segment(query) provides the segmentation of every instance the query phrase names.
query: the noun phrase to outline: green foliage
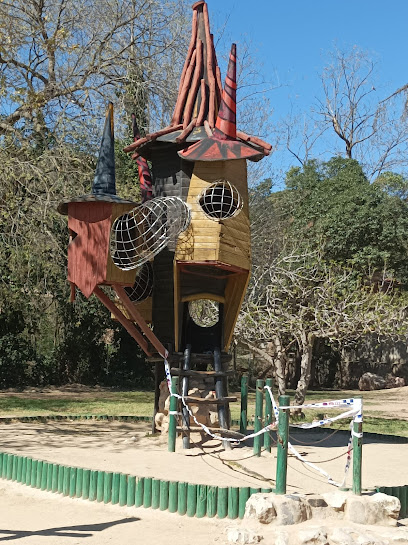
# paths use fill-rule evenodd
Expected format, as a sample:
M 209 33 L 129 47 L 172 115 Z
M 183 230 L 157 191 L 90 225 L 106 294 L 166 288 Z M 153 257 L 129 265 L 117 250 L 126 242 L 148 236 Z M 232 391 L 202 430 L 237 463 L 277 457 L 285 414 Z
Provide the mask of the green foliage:
M 294 239 L 300 240 L 310 248 L 323 247 L 325 260 L 347 264 L 351 264 L 362 270 L 381 271 L 385 268 L 388 274 L 396 277 L 401 281 L 408 279 L 408 258 L 407 245 L 408 223 L 408 203 L 396 194 L 404 190 L 403 180 L 396 176 L 384 176 L 375 184 L 370 184 L 358 162 L 354 160 L 336 157 L 325 163 L 311 161 L 305 164 L 303 168 L 294 168 L 289 171 L 286 178 L 287 189 L 275 198 L 276 205 L 287 222 L 289 232 Z

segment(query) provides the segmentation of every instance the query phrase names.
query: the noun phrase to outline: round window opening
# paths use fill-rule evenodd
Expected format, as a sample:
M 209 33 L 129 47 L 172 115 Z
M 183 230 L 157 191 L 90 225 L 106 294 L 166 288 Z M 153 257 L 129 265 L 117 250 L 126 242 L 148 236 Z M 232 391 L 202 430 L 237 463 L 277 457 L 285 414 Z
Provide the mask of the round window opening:
M 195 324 L 201 327 L 211 327 L 217 324 L 219 320 L 219 303 L 216 301 L 208 299 L 200 299 L 200 300 L 189 301 L 189 314 Z
M 198 199 L 200 205 L 205 214 L 212 219 L 224 219 L 229 218 L 237 214 L 242 209 L 243 203 L 240 195 L 237 189 L 228 181 L 224 179 L 221 179 L 216 181 L 201 192 Z

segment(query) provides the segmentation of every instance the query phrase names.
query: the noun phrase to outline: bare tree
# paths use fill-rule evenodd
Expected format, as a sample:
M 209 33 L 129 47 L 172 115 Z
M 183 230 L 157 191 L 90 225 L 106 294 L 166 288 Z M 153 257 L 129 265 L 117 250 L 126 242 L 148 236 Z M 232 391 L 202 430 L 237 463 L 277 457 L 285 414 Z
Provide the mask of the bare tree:
M 406 296 L 384 290 L 374 290 L 356 277 L 355 271 L 336 265 L 327 264 L 318 252 L 305 253 L 286 249 L 270 261 L 255 267 L 251 285 L 237 325 L 237 338 L 257 354 L 263 357 L 275 373 L 280 394 L 285 390 L 288 351 L 295 342 L 300 354 L 300 377 L 297 385 L 294 402 L 298 405 L 303 404 L 311 376 L 311 364 L 314 345 L 318 338 L 324 338 L 340 344 L 345 340 L 358 338 L 362 335 L 372 333 L 397 338 L 406 335 Z

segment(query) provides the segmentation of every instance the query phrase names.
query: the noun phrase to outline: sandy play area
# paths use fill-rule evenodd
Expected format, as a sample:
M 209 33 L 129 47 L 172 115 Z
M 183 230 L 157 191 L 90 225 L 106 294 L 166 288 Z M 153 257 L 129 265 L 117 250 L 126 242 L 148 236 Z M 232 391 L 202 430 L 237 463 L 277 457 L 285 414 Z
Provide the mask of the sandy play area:
M 241 446 L 225 452 L 217 441 L 211 441 L 200 444 L 200 435 L 191 435 L 198 445 L 189 450 L 181 450 L 181 440 L 177 440 L 177 453 L 167 453 L 167 437 L 150 435 L 150 425 L 146 423 L 91 421 L 51 421 L 47 423 L 16 423 L 0 425 L 3 451 L 33 457 L 41 460 L 86 468 L 120 472 L 140 476 L 221 486 L 246 486 L 268 488 L 275 486 L 276 452 L 274 447 L 271 453 L 263 452 L 259 458 L 253 456 L 251 447 Z M 408 476 L 403 462 L 408 456 L 408 444 L 398 444 L 370 438 L 365 436 L 363 451 L 363 488 L 373 488 L 378 485 L 394 486 L 408 483 Z M 301 455 L 309 461 L 317 464 L 330 474 L 335 481 L 341 481 L 344 474 L 348 436 L 343 431 L 331 436 L 310 431 L 305 433 L 291 432 L 291 441 Z M 291 456 L 288 469 L 288 491 L 303 493 L 331 491 L 333 487 L 321 476 Z M 348 483 L 351 484 L 351 469 L 348 476 Z
M 261 458 L 253 458 L 251 447 L 238 447 L 226 453 L 216 441 L 204 443 L 188 451 L 178 449 L 176 453 L 168 453 L 166 439 L 160 436 L 150 436 L 150 424 L 91 421 L 1 424 L 2 451 L 30 456 L 43 460 L 86 468 L 119 471 L 135 475 L 226 486 L 274 487 L 276 459 L 274 447 L 271 454 L 263 452 Z M 34 545 L 81 544 L 98 545 L 138 543 L 164 545 L 169 538 L 181 545 L 227 544 L 227 529 L 243 523 L 226 519 L 199 519 L 150 509 L 121 507 L 65 497 L 48 492 L 44 492 L 8 481 L 0 481 L 1 512 L 0 541 L 15 541 Z M 369 488 L 378 485 L 401 485 L 408 481 L 404 465 L 408 452 L 408 444 L 394 444 L 366 438 L 363 453 L 363 486 Z M 309 460 L 320 465 L 337 480 L 341 480 L 344 470 L 347 435 L 339 433 L 323 441 L 321 433 L 293 434 L 292 439 L 299 452 Z M 288 472 L 288 491 L 303 493 L 330 491 L 334 489 L 324 479 L 291 457 Z M 327 521 L 325 525 L 340 525 L 341 521 Z M 310 443 L 321 441 L 311 446 L 299 444 L 306 441 Z M 287 530 L 291 533 L 298 531 L 293 527 Z M 311 520 L 301 526 L 311 526 Z

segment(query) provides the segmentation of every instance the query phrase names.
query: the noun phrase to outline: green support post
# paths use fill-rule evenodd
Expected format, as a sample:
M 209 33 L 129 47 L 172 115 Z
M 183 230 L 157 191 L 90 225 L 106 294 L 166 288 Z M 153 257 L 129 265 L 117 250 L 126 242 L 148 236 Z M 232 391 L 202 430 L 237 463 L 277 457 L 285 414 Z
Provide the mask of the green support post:
M 240 433 L 245 435 L 247 431 L 247 415 L 248 393 L 248 375 L 243 375 L 241 379 L 241 401 L 240 424 Z
M 35 484 L 35 487 L 40 489 L 41 487 L 42 471 L 43 467 L 43 463 L 42 461 L 38 461 L 37 468 L 37 472 Z
M 74 497 L 76 496 L 76 488 L 77 482 L 76 477 L 77 479 L 77 468 L 75 467 L 71 467 L 70 474 L 70 479 L 69 496 L 73 498 Z
M 176 435 L 177 415 L 176 415 L 178 402 L 177 398 L 173 395 L 170 399 L 170 405 L 169 409 L 170 415 L 169 419 L 168 440 L 168 452 L 175 452 L 176 442 Z M 178 377 L 173 377 L 171 381 L 172 389 L 174 393 L 178 391 Z
M 58 492 L 58 481 L 59 465 L 57 464 L 53 464 L 52 473 L 52 478 L 51 491 L 54 493 Z M 27 462 L 28 464 L 28 459 Z
M 264 387 L 264 381 L 259 378 L 256 382 L 256 390 L 255 409 L 255 413 L 254 432 L 256 433 L 262 429 L 263 425 L 263 409 Z M 254 437 L 253 448 L 254 455 L 258 457 L 260 456 L 263 443 L 263 434 L 258 436 Z
M 23 458 L 24 457 L 20 456 L 18 458 L 17 468 L 17 472 L 16 477 L 17 482 L 21 483 L 22 477 Z
M 119 502 L 119 498 L 120 478 L 120 473 L 115 472 L 112 476 L 112 484 L 111 503 L 114 504 L 118 504 Z
M 241 520 L 244 516 L 245 511 L 246 503 L 250 496 L 250 488 L 248 487 L 240 487 L 239 490 L 239 502 L 238 515 Z
M 30 458 L 27 458 L 26 467 L 25 480 L 23 476 L 23 483 L 29 486 L 31 482 L 32 462 L 34 461 Z M 6 455 L 4 455 L 3 460 L 3 468 L 4 468 L 4 462 Z M 4 469 L 3 470 L 3 478 L 5 477 L 4 470 Z
M 47 462 L 44 462 L 42 467 L 41 482 L 41 490 L 43 490 L 43 491 L 47 489 L 47 482 L 49 465 L 51 465 Z
M 279 418 L 277 442 L 277 456 L 276 479 L 276 494 L 286 494 L 287 466 L 288 445 L 289 425 L 289 421 L 290 409 L 283 409 L 279 408 Z M 290 405 L 290 398 L 287 394 L 279 397 L 279 403 L 280 407 Z
M 271 398 L 268 391 L 265 391 L 265 425 L 270 425 L 272 422 L 272 413 L 273 411 Z M 264 435 L 264 443 L 265 451 L 271 453 L 271 439 L 270 432 L 266 432 Z M 268 386 L 272 391 L 273 382 L 272 378 L 267 378 L 265 382 L 266 386 Z
M 94 470 L 91 470 L 90 473 L 89 495 L 89 499 L 90 501 L 94 501 L 96 500 L 97 490 L 97 479 L 98 471 Z
M 352 490 L 353 494 L 357 495 L 361 495 L 361 481 L 362 459 L 362 429 L 363 431 L 362 417 L 356 421 L 353 422 L 353 479 Z M 360 401 L 361 405 L 361 415 L 362 413 L 362 397 L 360 396 L 355 399 Z

